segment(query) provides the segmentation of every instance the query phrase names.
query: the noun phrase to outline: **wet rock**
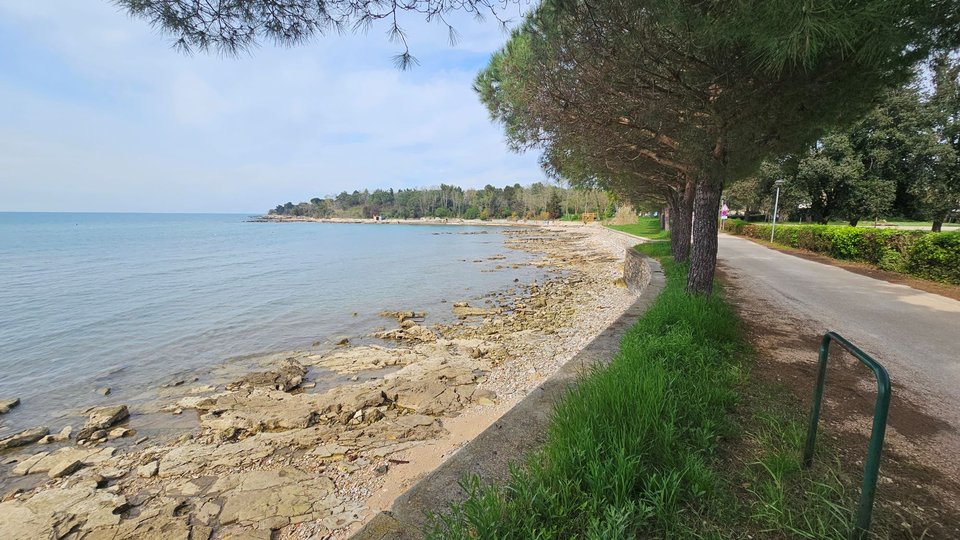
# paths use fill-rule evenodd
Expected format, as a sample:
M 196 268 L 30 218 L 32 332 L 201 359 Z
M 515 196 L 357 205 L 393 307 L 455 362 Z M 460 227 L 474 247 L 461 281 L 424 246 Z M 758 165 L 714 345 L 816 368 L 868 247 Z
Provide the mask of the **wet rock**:
M 77 435 L 77 440 L 93 439 L 106 437 L 106 432 L 102 433 L 103 437 L 94 437 L 93 434 L 101 435 L 100 432 L 124 420 L 129 417 L 129 413 L 128 408 L 124 405 L 102 407 L 94 409 L 89 413 L 87 421 Z
M 97 393 L 103 396 L 107 396 L 111 394 L 111 389 L 112 388 L 108 387 L 97 388 L 96 393 Z
M 400 323 L 408 319 L 422 319 L 427 316 L 427 312 L 405 311 L 383 311 L 379 314 L 381 317 L 394 318 Z
M 246 387 L 267 387 L 286 392 L 296 388 L 302 383 L 307 370 L 302 364 L 290 357 L 279 362 L 276 368 L 270 371 L 249 373 L 238 381 L 227 385 L 228 391 Z
M 20 402 L 19 398 L 14 398 L 12 399 L 0 399 L 0 414 L 4 414 L 8 412 L 13 408 L 19 406 Z
M 29 429 L 23 430 L 7 437 L 0 439 L 0 450 L 23 446 L 36 442 L 50 433 L 48 427 L 36 427 Z
M 69 440 L 72 434 L 72 426 L 65 426 L 54 438 L 54 442 L 63 442 Z
M 338 346 L 345 346 L 349 344 L 350 342 L 349 338 L 344 337 L 337 341 L 336 344 Z
M 126 428 L 120 427 L 110 430 L 107 434 L 107 439 L 111 440 L 124 437 L 132 436 L 135 432 L 134 430 Z
M 178 409 L 203 409 L 216 401 L 219 396 L 226 395 L 225 394 L 215 394 L 211 396 L 187 396 L 181 399 L 174 405 L 169 405 L 162 410 L 172 412 Z

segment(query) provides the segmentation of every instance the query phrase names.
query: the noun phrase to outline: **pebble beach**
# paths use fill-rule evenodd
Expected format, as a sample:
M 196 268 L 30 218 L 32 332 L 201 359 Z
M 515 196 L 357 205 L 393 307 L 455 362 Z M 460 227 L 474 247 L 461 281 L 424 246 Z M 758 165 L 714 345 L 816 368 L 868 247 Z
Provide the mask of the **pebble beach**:
M 380 312 L 384 325 L 368 336 L 341 340 L 330 350 L 281 351 L 257 358 L 258 369 L 218 385 L 187 381 L 165 391 L 154 415 L 170 417 L 177 428 L 150 438 L 139 436 L 137 421 L 123 405 L 91 410 L 84 424 L 68 432 L 32 434 L 2 454 L 4 489 L 0 506 L 0 537 L 25 538 L 344 538 L 499 417 L 565 363 L 637 299 L 622 283 L 623 251 L 636 242 L 601 226 L 520 226 L 507 230 L 506 247 L 535 255 L 528 264 L 546 271 L 544 279 L 497 291 L 484 298 L 452 301 L 443 317 L 417 309 Z M 510 272 L 513 267 L 496 265 L 494 271 Z

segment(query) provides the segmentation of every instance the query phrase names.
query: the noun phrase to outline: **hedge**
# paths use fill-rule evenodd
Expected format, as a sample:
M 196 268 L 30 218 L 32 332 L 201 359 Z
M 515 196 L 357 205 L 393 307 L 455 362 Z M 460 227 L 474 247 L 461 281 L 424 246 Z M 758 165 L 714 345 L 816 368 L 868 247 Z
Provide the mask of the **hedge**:
M 882 269 L 904 273 L 931 280 L 955 284 L 960 284 L 960 232 L 941 232 L 878 229 L 823 225 L 799 225 L 779 224 L 775 230 L 774 243 L 825 254 L 838 259 L 867 262 Z M 751 223 L 739 220 L 729 220 L 724 230 L 733 234 L 766 240 L 770 239 L 771 225 L 766 223 Z

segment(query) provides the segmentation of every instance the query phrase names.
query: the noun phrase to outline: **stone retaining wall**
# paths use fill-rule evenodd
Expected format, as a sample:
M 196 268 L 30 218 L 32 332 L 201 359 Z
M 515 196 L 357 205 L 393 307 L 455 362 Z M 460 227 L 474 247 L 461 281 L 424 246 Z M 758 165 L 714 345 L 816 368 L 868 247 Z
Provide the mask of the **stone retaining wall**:
M 520 462 L 524 456 L 543 444 L 547 427 L 554 405 L 590 366 L 609 362 L 618 351 L 622 337 L 655 300 L 664 286 L 664 276 L 657 262 L 629 248 L 624 263 L 624 278 L 630 288 L 642 292 L 634 304 L 558 371 L 497 421 L 397 499 L 389 511 L 379 513 L 353 536 L 351 540 L 420 540 L 423 536 L 423 529 L 429 514 L 448 510 L 450 505 L 465 500 L 466 494 L 458 483 L 466 475 L 476 474 L 485 482 L 503 482 L 509 477 L 509 464 Z
M 633 292 L 642 294 L 644 290 L 651 282 L 651 262 L 656 263 L 636 250 L 631 248 L 626 250 L 624 264 L 624 279 L 629 289 Z M 659 271 L 659 264 L 657 268 Z

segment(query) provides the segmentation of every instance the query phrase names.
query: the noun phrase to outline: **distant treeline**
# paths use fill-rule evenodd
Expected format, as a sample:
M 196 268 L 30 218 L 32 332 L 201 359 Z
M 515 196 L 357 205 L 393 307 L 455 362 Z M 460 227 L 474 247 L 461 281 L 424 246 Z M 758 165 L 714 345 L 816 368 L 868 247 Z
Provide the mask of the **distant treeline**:
M 342 192 L 334 197 L 316 198 L 297 204 L 289 202 L 271 209 L 268 214 L 324 218 L 333 217 L 356 218 L 371 218 L 378 216 L 387 219 L 405 219 L 427 217 L 475 219 L 557 219 L 569 216 L 577 216 L 584 212 L 596 212 L 600 218 L 612 216 L 616 212 L 617 204 L 606 192 L 599 190 L 568 189 L 543 183 L 535 183 L 528 186 L 517 184 L 500 188 L 488 185 L 481 189 L 463 189 L 457 186 L 442 184 L 438 187 L 411 189 Z

